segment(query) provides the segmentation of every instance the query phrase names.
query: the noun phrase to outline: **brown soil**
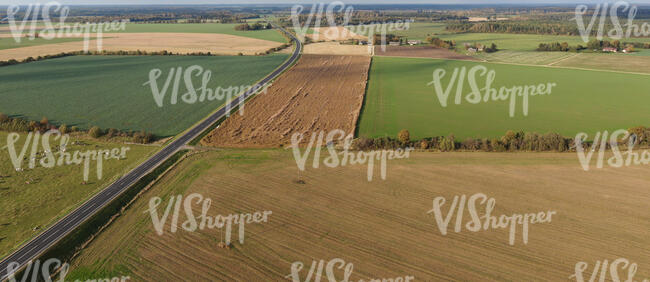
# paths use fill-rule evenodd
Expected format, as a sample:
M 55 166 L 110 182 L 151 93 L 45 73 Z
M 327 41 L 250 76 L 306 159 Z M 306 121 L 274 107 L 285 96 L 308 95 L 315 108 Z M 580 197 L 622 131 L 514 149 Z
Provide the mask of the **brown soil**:
M 201 141 L 203 145 L 223 147 L 274 147 L 291 144 L 291 136 L 295 133 L 304 133 L 307 140 L 312 132 L 342 130 L 347 133 L 353 133 L 363 100 L 370 61 L 370 57 L 360 56 L 303 55 L 295 66 L 273 83 L 266 93 L 260 94 L 245 105 L 243 115 L 234 114 Z
M 431 46 L 385 46 L 385 51 L 382 50 L 381 46 L 375 46 L 375 55 L 380 56 L 414 57 L 431 58 L 450 59 L 467 60 L 471 60 L 476 61 L 477 59 L 473 57 L 460 54 L 450 50 L 439 48 L 435 48 Z

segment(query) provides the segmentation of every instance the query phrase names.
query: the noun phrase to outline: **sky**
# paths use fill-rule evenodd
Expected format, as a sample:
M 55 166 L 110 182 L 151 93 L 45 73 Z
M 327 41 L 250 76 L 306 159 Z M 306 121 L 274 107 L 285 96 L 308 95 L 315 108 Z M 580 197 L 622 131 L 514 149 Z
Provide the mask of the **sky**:
M 167 5 L 172 4 L 178 5 L 189 4 L 273 4 L 277 3 L 286 4 L 297 4 L 328 3 L 334 0 L 298 0 L 220 0 L 58 0 L 61 4 L 68 5 L 122 5 L 135 4 L 148 5 L 163 4 Z M 344 3 L 348 4 L 534 4 L 561 4 L 584 3 L 591 3 L 593 4 L 607 2 L 616 2 L 612 0 L 520 0 L 343 0 Z M 38 3 L 46 3 L 53 0 L 0 0 L 0 5 L 24 5 Z M 641 4 L 650 4 L 650 0 L 632 0 L 627 2 Z

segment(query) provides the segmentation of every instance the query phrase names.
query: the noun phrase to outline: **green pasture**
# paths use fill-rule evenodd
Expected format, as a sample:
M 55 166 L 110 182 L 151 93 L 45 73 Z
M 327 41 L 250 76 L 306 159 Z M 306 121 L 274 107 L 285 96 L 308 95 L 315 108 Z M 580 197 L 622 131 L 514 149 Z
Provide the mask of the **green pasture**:
M 49 40 L 42 38 L 28 39 L 30 38 L 20 38 L 20 42 L 18 42 L 12 37 L 0 37 L 0 50 L 26 47 L 42 45 L 49 44 L 63 43 L 70 42 L 83 41 L 83 38 L 56 38 Z
M 205 23 L 175 24 L 162 24 L 146 23 L 142 24 L 136 23 L 127 23 L 124 31 L 117 31 L 117 32 L 140 33 L 158 32 L 177 33 L 206 33 L 225 34 L 260 39 L 278 42 L 287 42 L 287 40 L 277 29 L 250 31 L 238 31 L 233 28 L 238 24 Z
M 0 256 L 4 257 L 22 243 L 27 241 L 38 234 L 110 183 L 133 168 L 158 148 L 150 146 L 120 144 L 101 140 L 92 140 L 85 137 L 72 135 L 69 144 L 66 148 L 66 152 L 111 149 L 125 147 L 129 148 L 125 153 L 126 158 L 118 160 L 112 159 L 102 161 L 102 179 L 97 179 L 97 161 L 90 161 L 88 182 L 84 185 L 83 170 L 84 163 L 58 166 L 47 168 L 37 164 L 33 169 L 29 169 L 29 156 L 31 152 L 31 146 L 27 146 L 26 157 L 21 166 L 22 171 L 16 171 L 12 163 L 7 145 L 8 132 L 0 132 L 0 212 L 3 216 L 0 220 Z M 14 148 L 18 155 L 23 148 L 27 134 L 22 132 Z M 58 149 L 53 149 L 61 143 L 52 136 L 49 142 L 56 159 L 59 159 Z M 38 151 L 43 154 L 43 150 L 39 142 Z M 39 157 L 36 162 L 40 161 Z
M 592 136 L 598 131 L 619 129 L 650 124 L 647 106 L 650 102 L 648 91 L 650 87 L 650 77 L 646 75 L 628 74 L 603 71 L 579 70 L 450 60 L 383 57 L 374 57 L 369 78 L 369 83 L 358 131 L 359 135 L 368 137 L 395 136 L 402 129 L 409 129 L 412 138 L 418 138 L 447 135 L 453 133 L 459 139 L 470 137 L 499 137 L 508 130 L 536 132 L 541 133 L 556 132 L 566 136 L 574 136 L 579 132 L 585 132 Z M 492 88 L 520 86 L 556 83 L 550 95 L 529 97 L 528 117 L 522 114 L 522 98 L 517 96 L 514 117 L 509 117 L 509 102 L 498 100 L 471 104 L 464 99 L 471 91 L 466 79 L 463 87 L 461 104 L 455 104 L 456 86 L 452 87 L 447 106 L 443 108 L 432 85 L 427 85 L 432 79 L 434 70 L 441 68 L 448 72 L 441 82 L 445 90 L 455 68 L 470 67 L 482 65 L 497 73 Z M 476 78 L 479 89 L 485 86 L 485 76 Z
M 163 106 L 159 107 L 155 101 L 153 93 L 149 85 L 143 85 L 149 78 L 150 70 L 159 69 L 163 71 L 156 83 L 161 91 L 171 69 L 181 67 L 185 70 L 190 66 L 197 65 L 212 72 L 208 87 L 213 90 L 218 87 L 226 88 L 244 85 L 252 85 L 279 66 L 289 56 L 284 53 L 264 56 L 79 56 L 54 59 L 10 66 L 0 67 L 0 111 L 11 116 L 19 116 L 32 120 L 40 121 L 42 117 L 47 117 L 52 124 L 76 125 L 83 129 L 95 126 L 125 130 L 144 130 L 160 136 L 171 136 L 183 131 L 225 103 L 225 99 L 218 99 L 198 101 L 192 104 L 185 103 L 180 97 L 188 91 L 184 82 L 184 73 L 180 80 L 177 104 L 171 105 L 171 98 L 174 84 L 172 79 L 163 101 Z M 197 76 L 195 71 L 191 79 L 195 89 L 201 88 L 202 76 Z M 199 96 L 201 91 L 197 90 Z

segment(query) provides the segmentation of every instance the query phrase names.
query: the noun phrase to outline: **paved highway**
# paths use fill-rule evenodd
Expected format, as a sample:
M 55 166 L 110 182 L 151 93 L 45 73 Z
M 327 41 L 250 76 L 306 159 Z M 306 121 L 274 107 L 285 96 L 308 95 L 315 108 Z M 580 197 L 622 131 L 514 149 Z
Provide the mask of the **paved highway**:
M 97 194 L 79 207 L 13 253 L 5 258 L 0 263 L 0 281 L 3 281 L 9 277 L 8 265 L 13 262 L 18 262 L 21 268 L 25 266 L 32 260 L 37 258 L 64 237 L 132 186 L 140 179 L 153 170 L 178 151 L 185 145 L 228 114 L 227 109 L 232 109 L 244 103 L 246 99 L 255 94 L 256 90 L 262 87 L 267 83 L 271 81 L 293 64 L 298 58 L 302 50 L 302 43 L 293 35 L 282 28 L 278 27 L 290 37 L 296 47 L 291 57 L 282 65 L 241 96 L 230 103 L 230 107 L 224 107 L 195 126 L 136 168 Z

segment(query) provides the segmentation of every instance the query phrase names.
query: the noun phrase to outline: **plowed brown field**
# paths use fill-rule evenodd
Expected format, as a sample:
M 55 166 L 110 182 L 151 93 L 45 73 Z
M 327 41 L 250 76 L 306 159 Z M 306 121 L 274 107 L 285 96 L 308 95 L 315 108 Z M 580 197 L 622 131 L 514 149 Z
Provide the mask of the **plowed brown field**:
M 340 130 L 353 134 L 363 100 L 370 61 L 370 57 L 362 56 L 303 55 L 295 66 L 273 83 L 267 93 L 261 94 L 246 104 L 243 115 L 236 114 L 227 119 L 221 126 L 209 134 L 200 142 L 204 145 L 223 147 L 273 147 L 290 144 L 292 133 L 302 133 L 310 137 L 312 132 Z
M 385 51 L 379 46 L 375 46 L 375 55 L 380 56 L 412 57 L 433 58 L 447 59 L 470 60 L 476 61 L 477 59 L 473 57 L 460 54 L 450 50 L 439 48 L 435 48 L 431 46 L 385 46 Z

